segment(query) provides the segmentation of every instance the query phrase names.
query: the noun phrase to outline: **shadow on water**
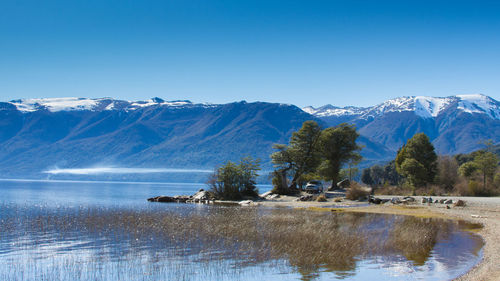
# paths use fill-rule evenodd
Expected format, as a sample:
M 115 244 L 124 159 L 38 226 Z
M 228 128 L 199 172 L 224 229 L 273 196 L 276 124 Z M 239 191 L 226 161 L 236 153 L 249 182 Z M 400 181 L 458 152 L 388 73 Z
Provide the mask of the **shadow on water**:
M 353 213 L 325 213 L 302 210 L 249 208 L 214 206 L 182 206 L 173 203 L 171 208 L 140 209 L 87 207 L 67 208 L 21 207 L 17 205 L 1 205 L 0 221 L 0 280 L 30 279 L 61 280 L 104 279 L 111 280 L 155 280 L 159 278 L 183 280 L 259 280 L 258 276 L 274 276 L 273 279 L 296 279 L 309 280 L 327 278 L 362 280 L 362 272 L 387 273 L 394 278 L 395 265 L 402 266 L 407 271 L 430 280 L 450 279 L 464 272 L 479 260 L 482 241 L 470 233 L 460 230 L 475 227 L 461 222 L 388 215 Z

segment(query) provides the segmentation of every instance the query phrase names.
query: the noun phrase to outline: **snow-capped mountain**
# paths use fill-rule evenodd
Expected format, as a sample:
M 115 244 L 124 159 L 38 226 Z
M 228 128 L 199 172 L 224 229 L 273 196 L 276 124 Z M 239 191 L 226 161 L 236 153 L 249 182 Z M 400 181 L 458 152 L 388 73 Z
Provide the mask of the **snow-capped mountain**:
M 68 111 L 80 111 L 87 110 L 91 111 L 112 110 L 124 110 L 129 111 L 152 106 L 173 107 L 188 107 L 199 106 L 206 107 L 217 106 L 208 103 L 200 104 L 195 104 L 187 100 L 166 101 L 160 98 L 156 97 L 146 101 L 129 101 L 117 100 L 110 98 L 99 98 L 95 99 L 87 98 L 65 97 L 63 98 L 44 98 L 22 99 L 10 101 L 9 103 L 15 106 L 20 112 L 24 113 L 33 112 L 39 110 L 47 110 L 51 112 Z
M 308 107 L 302 109 L 333 126 L 343 122 L 355 124 L 361 135 L 394 151 L 398 149 L 410 138 L 416 133 L 423 132 L 430 137 L 439 153 L 449 154 L 467 152 L 481 148 L 481 141 L 492 139 L 495 143 L 500 142 L 500 102 L 485 95 L 478 94 L 474 95 L 461 95 L 446 97 L 427 97 L 423 96 L 403 97 L 392 99 L 368 108 L 348 107 L 340 108 L 329 105 L 318 108 Z
M 240 157 L 249 156 L 262 159 L 263 166 L 269 170 L 271 166 L 269 155 L 273 152 L 272 145 L 276 143 L 286 143 L 292 132 L 298 130 L 304 121 L 315 118 L 292 105 L 258 102 L 254 103 L 240 102 L 216 105 L 210 104 L 198 104 L 187 101 L 166 101 L 156 98 L 146 101 L 125 101 L 108 98 L 97 99 L 77 98 L 54 98 L 52 99 L 26 99 L 0 103 L 0 177 L 43 176 L 42 171 L 56 167 L 61 168 L 78 168 L 99 165 L 149 168 L 154 167 L 212 169 L 228 160 L 237 161 Z
M 370 108 L 325 106 L 317 109 L 310 107 L 302 110 L 294 105 L 257 102 L 253 103 L 239 102 L 224 104 L 198 104 L 183 100 L 171 101 L 155 98 L 145 101 L 126 101 L 109 98 L 57 98 L 23 99 L 0 103 L 0 177 L 23 176 L 55 167 L 64 168 L 81 168 L 98 164 L 119 165 L 134 167 L 212 168 L 228 160 L 237 160 L 243 156 L 253 156 L 261 159 L 265 169 L 271 169 L 270 157 L 273 143 L 286 143 L 293 132 L 300 128 L 305 120 L 316 120 L 324 127 L 346 122 L 355 124 L 360 134 L 359 143 L 365 147 L 361 152 L 367 162 L 388 161 L 395 156 L 397 149 L 416 133 L 425 132 L 432 140 L 438 153 L 449 154 L 468 152 L 481 148 L 481 141 L 491 139 L 496 143 L 500 142 L 499 102 L 480 94 L 442 98 L 418 97 L 404 97 L 391 100 Z
M 431 97 L 423 96 L 401 97 L 389 100 L 375 106 L 366 108 L 350 106 L 341 108 L 330 105 L 323 106 L 318 108 L 310 107 L 303 108 L 304 111 L 318 117 L 334 117 L 355 116 L 364 119 L 375 118 L 391 112 L 413 112 L 418 116 L 424 118 L 434 118 L 451 108 L 467 113 L 473 113 L 484 114 L 493 119 L 500 120 L 500 102 L 497 101 L 487 96 L 478 94 L 472 95 L 461 95 L 446 97 Z
M 334 106 L 332 105 L 327 105 L 317 108 L 315 108 L 310 106 L 303 108 L 304 111 L 310 114 L 318 117 L 339 116 L 345 116 L 362 115 L 366 110 L 366 108 L 350 106 L 344 107 L 343 108 Z

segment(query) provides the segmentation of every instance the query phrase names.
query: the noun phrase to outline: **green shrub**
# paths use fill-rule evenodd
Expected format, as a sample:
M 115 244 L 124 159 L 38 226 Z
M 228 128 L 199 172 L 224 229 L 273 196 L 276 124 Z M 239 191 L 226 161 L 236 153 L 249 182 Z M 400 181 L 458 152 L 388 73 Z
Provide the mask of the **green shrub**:
M 256 179 L 258 176 L 257 171 L 260 170 L 259 161 L 248 157 L 243 159 L 237 164 L 230 161 L 226 162 L 223 166 L 219 167 L 211 176 L 208 183 L 211 188 L 211 191 L 217 199 L 228 200 L 238 200 L 242 198 L 242 196 L 250 196 L 254 197 L 258 196 L 258 191 L 256 187 Z

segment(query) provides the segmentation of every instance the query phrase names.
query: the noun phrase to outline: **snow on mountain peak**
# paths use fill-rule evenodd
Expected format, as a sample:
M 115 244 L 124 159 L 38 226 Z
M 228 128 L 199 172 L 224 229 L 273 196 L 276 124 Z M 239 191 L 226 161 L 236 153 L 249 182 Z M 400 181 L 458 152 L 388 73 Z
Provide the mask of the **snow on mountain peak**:
M 145 107 L 157 105 L 173 107 L 180 107 L 192 105 L 194 104 L 186 100 L 165 101 L 162 99 L 156 97 L 146 101 L 136 101 L 132 102 L 110 99 L 112 98 L 101 98 L 95 99 L 87 98 L 66 97 L 62 98 L 42 98 L 22 99 L 10 101 L 9 103 L 14 105 L 18 110 L 24 113 L 32 112 L 43 109 L 48 110 L 52 112 L 65 111 L 96 110 L 116 110 L 121 108 L 127 110 L 134 110 Z M 203 104 L 203 106 L 209 106 L 209 104 Z
M 342 116 L 351 115 L 357 115 L 362 119 L 372 118 L 383 115 L 390 112 L 413 112 L 417 115 L 423 118 L 435 118 L 445 110 L 451 107 L 455 107 L 459 110 L 470 114 L 475 113 L 485 114 L 494 119 L 500 119 L 500 103 L 487 96 L 478 94 L 472 95 L 462 95 L 446 97 L 413 96 L 409 97 L 400 97 L 389 100 L 375 106 L 367 108 L 346 107 L 341 108 L 330 105 L 324 106 L 319 108 L 309 107 L 302 109 L 308 113 L 318 117 Z
M 458 109 L 468 113 L 482 113 L 487 115 L 494 119 L 500 119 L 500 104 L 494 100 L 487 96 L 479 94 L 474 95 L 458 95 L 457 98 L 461 99 L 458 103 Z
M 416 114 L 422 117 L 427 118 L 432 117 L 436 117 L 453 102 L 454 99 L 450 97 L 442 98 L 428 97 L 422 96 L 414 97 L 414 109 Z
M 44 108 L 52 112 L 62 111 L 79 110 L 92 110 L 98 103 L 101 99 L 90 99 L 82 98 L 69 97 L 65 98 L 44 98 L 22 99 L 9 102 L 17 107 L 17 109 L 22 112 L 31 112 Z
M 156 97 L 149 100 L 145 101 L 143 101 L 131 102 L 129 110 L 130 109 L 135 109 L 143 107 L 146 107 L 154 105 L 162 105 L 176 107 L 184 106 L 193 104 L 190 101 L 184 100 L 169 101 L 165 101 L 162 99 Z
M 315 108 L 311 106 L 303 108 L 303 111 L 312 115 L 314 115 L 320 117 L 335 116 L 358 115 L 362 114 L 364 112 L 365 108 L 364 108 L 349 106 L 341 108 L 330 105 L 326 105 L 318 108 Z

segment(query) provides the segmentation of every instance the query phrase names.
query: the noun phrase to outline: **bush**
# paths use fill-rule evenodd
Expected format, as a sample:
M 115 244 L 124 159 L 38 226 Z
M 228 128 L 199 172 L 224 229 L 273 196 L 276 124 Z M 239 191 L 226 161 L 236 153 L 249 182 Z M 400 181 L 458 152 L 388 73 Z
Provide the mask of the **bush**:
M 413 188 L 408 187 L 396 186 L 388 185 L 390 186 L 386 186 L 379 188 L 375 189 L 375 195 L 411 195 L 413 192 Z
M 468 191 L 469 195 L 474 196 L 480 195 L 482 193 L 481 188 L 478 182 L 474 180 L 470 180 L 468 184 Z
M 259 165 L 259 161 L 248 158 L 244 158 L 237 164 L 230 161 L 217 169 L 211 176 L 207 184 L 211 187 L 211 191 L 217 199 L 228 200 L 238 200 L 242 198 L 242 196 L 250 196 L 254 197 L 258 196 L 258 191 L 256 188 L 257 171 L 260 170 Z
M 327 199 L 325 195 L 324 194 L 322 194 L 320 195 L 316 198 L 317 203 L 318 202 L 327 202 Z
M 469 195 L 472 196 L 494 196 L 498 194 L 498 190 L 495 189 L 488 185 L 485 189 L 478 181 L 472 180 L 470 180 L 468 186 Z
M 371 193 L 360 186 L 356 182 L 352 182 L 349 189 L 346 193 L 346 199 L 353 200 L 358 200 L 366 198 L 366 197 Z
M 415 189 L 415 191 L 413 195 L 420 196 L 443 196 L 447 195 L 447 194 L 446 190 L 441 187 L 437 185 L 432 185 L 428 186 Z
M 469 191 L 468 184 L 467 180 L 465 178 L 461 177 L 457 183 L 455 185 L 454 189 L 454 193 L 461 196 L 468 196 L 470 195 Z

